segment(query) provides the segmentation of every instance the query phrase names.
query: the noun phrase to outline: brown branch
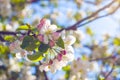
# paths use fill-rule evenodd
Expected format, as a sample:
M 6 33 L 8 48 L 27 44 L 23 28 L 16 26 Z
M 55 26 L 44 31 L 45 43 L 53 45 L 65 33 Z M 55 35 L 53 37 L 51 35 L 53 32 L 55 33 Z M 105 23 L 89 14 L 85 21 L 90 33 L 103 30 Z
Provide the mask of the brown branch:
M 116 0 L 113 0 L 112 2 L 100 9 L 95 12 L 89 16 L 79 21 L 73 25 L 69 27 L 71 27 L 76 26 L 82 22 L 89 19 L 93 17 L 103 10 L 111 6 Z
M 96 20 L 101 18 L 106 17 L 113 14 L 120 8 L 120 3 L 113 11 L 109 13 L 95 18 L 91 20 L 80 25 L 77 27 L 80 27 L 84 25 L 88 24 Z
M 0 36 L 0 41 L 4 42 L 5 41 L 1 35 Z
M 46 71 L 43 70 L 43 75 L 44 73 L 45 80 L 49 80 L 47 75 Z M 42 65 L 41 61 L 39 61 L 39 64 Z
M 113 71 L 114 70 L 114 66 L 115 66 L 113 63 L 112 68 L 109 73 L 105 76 L 105 80 L 107 80 L 107 79 Z
M 92 61 L 104 60 L 111 59 L 115 57 L 111 55 L 112 56 L 110 56 L 103 58 L 98 58 L 90 60 L 89 59 L 90 63 Z
M 4 31 L 0 31 L 0 35 L 12 35 L 16 36 L 18 34 L 25 35 L 27 33 L 15 32 Z
M 45 71 L 43 71 L 45 78 L 45 80 L 49 80 Z
M 101 8 L 89 16 L 85 18 L 83 18 L 83 19 L 78 21 L 78 22 L 71 26 L 69 26 L 66 28 L 64 28 L 60 30 L 57 31 L 60 32 L 64 30 L 76 30 L 79 24 L 97 15 L 98 13 L 111 6 L 116 0 L 114 0 L 107 5 Z
M 26 35 L 27 33 L 15 32 L 4 31 L 0 31 L 0 41 L 5 42 L 7 41 L 5 40 L 4 39 L 2 35 L 10 35 L 17 36 L 17 34 Z

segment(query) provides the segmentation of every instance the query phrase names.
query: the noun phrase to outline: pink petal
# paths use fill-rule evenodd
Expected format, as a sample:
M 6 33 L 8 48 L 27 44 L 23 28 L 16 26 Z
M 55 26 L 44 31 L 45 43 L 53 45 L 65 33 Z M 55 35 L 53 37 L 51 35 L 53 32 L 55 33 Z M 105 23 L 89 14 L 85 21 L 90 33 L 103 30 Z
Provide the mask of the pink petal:
M 41 19 L 39 25 L 38 24 L 37 28 L 39 31 L 44 25 L 46 21 L 46 19 Z
M 55 32 L 51 34 L 53 35 L 52 36 L 53 40 L 58 40 L 59 36 L 60 38 L 60 33 L 59 32 Z
M 40 34 L 36 37 L 40 40 L 39 41 L 43 42 L 44 40 L 44 35 Z
M 49 46 L 52 47 L 55 45 L 55 42 L 52 40 L 49 41 Z

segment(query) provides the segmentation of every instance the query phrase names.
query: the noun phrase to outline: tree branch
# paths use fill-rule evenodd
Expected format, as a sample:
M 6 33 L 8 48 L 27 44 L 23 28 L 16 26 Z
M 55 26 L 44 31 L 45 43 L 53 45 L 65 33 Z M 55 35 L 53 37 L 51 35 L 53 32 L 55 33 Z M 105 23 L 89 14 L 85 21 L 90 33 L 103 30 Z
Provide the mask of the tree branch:
M 43 69 L 43 75 L 44 73 L 45 80 L 49 80 L 45 71 Z M 41 61 L 39 61 L 39 64 L 42 65 Z
M 105 80 L 107 80 L 107 79 L 112 72 L 113 72 L 114 68 L 115 65 L 113 63 L 112 68 L 109 73 L 105 76 Z
M 111 56 L 106 57 L 102 58 L 100 58 L 89 60 L 90 62 L 93 61 L 104 60 L 111 59 L 115 57 L 111 55 Z
M 5 41 L 1 35 L 0 36 L 0 41 L 4 42 Z
M 109 13 L 95 18 L 82 24 L 77 27 L 80 27 L 84 25 L 88 24 L 96 20 L 101 18 L 106 17 L 113 14 L 114 13 L 120 8 L 120 3 L 113 11 Z
M 4 31 L 0 31 L 0 41 L 5 42 L 4 37 L 3 39 L 2 35 L 10 35 L 17 36 L 17 34 L 26 35 L 27 33 L 15 32 Z
M 15 32 L 4 31 L 0 31 L 0 35 L 12 35 L 16 36 L 18 34 L 25 35 L 27 33 Z
M 66 28 L 64 28 L 60 30 L 57 31 L 60 32 L 64 30 L 76 30 L 79 24 L 97 15 L 98 13 L 111 6 L 116 0 L 114 0 L 107 5 L 101 8 L 89 16 L 85 18 L 83 18 L 83 19 L 78 21 L 78 22 L 71 26 L 69 26 Z

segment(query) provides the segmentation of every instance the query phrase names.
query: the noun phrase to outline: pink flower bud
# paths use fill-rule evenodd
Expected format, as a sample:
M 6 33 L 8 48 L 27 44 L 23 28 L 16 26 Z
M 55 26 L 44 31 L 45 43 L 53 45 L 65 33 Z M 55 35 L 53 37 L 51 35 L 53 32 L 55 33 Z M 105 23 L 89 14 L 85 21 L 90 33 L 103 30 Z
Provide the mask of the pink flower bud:
M 62 60 L 62 54 L 58 54 L 57 58 L 59 62 L 60 61 Z
M 55 45 L 55 42 L 52 40 L 49 41 L 49 46 L 52 47 Z
M 46 19 L 41 19 L 39 25 L 37 27 L 38 31 L 39 30 L 44 26 Z
M 44 35 L 40 34 L 37 36 L 37 37 L 39 41 L 43 42 L 44 40 Z
M 49 62 L 49 65 L 53 64 L 53 61 L 51 59 Z
M 55 32 L 51 34 L 53 35 L 52 36 L 53 40 L 58 40 L 59 36 L 60 38 L 60 33 L 59 32 Z
M 66 55 L 66 50 L 62 50 L 61 53 L 62 55 Z

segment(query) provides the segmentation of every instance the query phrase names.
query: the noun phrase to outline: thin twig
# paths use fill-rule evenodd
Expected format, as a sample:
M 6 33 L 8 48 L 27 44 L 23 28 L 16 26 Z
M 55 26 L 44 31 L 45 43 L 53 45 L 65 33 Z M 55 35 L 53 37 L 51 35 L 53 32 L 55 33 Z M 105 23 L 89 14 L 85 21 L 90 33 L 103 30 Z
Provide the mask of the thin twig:
M 88 24 L 96 20 L 101 18 L 106 17 L 113 14 L 114 13 L 119 9 L 120 5 L 120 4 L 114 9 L 115 10 L 109 13 L 95 18 L 91 20 L 80 25 L 77 27 L 80 27 L 84 25 Z
M 45 71 L 43 71 L 45 78 L 45 80 L 49 80 Z
M 0 34 L 3 35 L 12 35 L 16 36 L 18 34 L 25 35 L 27 33 L 15 32 L 4 31 L 0 31 Z
M 113 0 L 112 2 L 100 9 L 96 11 L 96 12 L 89 16 L 79 21 L 73 25 L 71 27 L 75 26 L 82 22 L 91 18 L 96 15 L 103 10 L 111 6 L 116 0 Z
M 111 6 L 116 0 L 114 0 L 107 5 L 101 8 L 89 16 L 85 18 L 83 18 L 83 19 L 78 21 L 78 22 L 71 26 L 69 26 L 66 28 L 64 28 L 60 30 L 57 31 L 60 32 L 64 30 L 76 30 L 79 24 L 97 15 L 98 13 Z
M 44 73 L 45 80 L 49 80 L 47 76 L 46 70 L 45 72 L 43 69 L 43 75 Z M 41 61 L 39 61 L 39 64 L 42 65 Z
M 114 66 L 115 66 L 113 63 L 112 68 L 109 73 L 105 76 L 105 80 L 107 80 L 107 79 L 113 71 L 114 70 Z
M 0 41 L 4 42 L 5 41 L 1 35 L 0 36 Z
M 111 56 L 106 57 L 104 58 L 100 58 L 89 60 L 90 62 L 93 61 L 104 60 L 111 59 L 115 57 L 111 55 Z

